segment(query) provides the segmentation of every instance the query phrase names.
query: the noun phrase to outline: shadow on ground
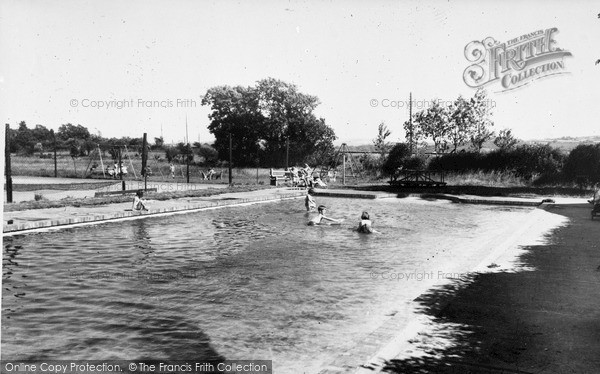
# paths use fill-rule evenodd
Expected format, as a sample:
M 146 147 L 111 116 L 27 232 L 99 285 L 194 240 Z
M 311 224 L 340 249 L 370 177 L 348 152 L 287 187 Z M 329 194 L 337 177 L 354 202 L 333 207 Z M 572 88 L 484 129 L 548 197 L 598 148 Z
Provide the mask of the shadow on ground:
M 473 275 L 472 282 L 458 282 L 431 290 L 417 299 L 422 313 L 434 320 L 432 331 L 421 333 L 411 341 L 412 357 L 388 361 L 383 372 L 394 373 L 587 373 L 600 372 L 600 221 L 591 221 L 587 206 L 552 207 L 551 212 L 568 216 L 570 223 L 553 231 L 547 238 L 547 244 L 527 247 L 519 262 L 531 269 L 512 273 L 504 272 Z M 440 344 L 445 338 L 446 344 Z

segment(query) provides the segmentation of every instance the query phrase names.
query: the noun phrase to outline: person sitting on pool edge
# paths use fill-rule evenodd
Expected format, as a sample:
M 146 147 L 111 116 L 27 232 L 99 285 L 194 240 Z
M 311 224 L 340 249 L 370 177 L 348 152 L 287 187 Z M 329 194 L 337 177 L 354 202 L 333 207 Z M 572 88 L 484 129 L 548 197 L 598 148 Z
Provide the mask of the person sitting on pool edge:
M 307 211 L 312 211 L 316 210 L 317 207 L 316 202 L 313 196 L 312 195 L 314 194 L 314 190 L 313 188 L 309 188 L 307 191 L 307 194 L 305 200 L 305 204 Z
M 138 190 L 134 199 L 132 207 L 132 210 L 137 211 L 149 211 L 146 207 L 146 202 L 143 198 L 143 191 L 139 190 Z
M 361 216 L 361 220 L 359 223 L 357 230 L 360 233 L 379 233 L 379 232 L 373 229 L 372 226 L 372 222 L 368 213 L 369 212 L 363 211 Z
M 323 219 L 324 220 L 329 221 L 335 224 L 341 223 L 344 220 L 339 220 L 324 216 L 327 208 L 323 205 L 319 205 L 318 208 L 318 215 L 309 221 L 308 224 L 309 226 L 322 224 Z

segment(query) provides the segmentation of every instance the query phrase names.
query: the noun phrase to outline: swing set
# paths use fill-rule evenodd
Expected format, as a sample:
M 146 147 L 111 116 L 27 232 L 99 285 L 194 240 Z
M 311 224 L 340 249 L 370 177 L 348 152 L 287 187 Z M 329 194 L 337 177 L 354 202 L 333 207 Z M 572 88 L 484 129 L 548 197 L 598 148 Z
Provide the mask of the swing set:
M 108 164 L 105 164 L 99 145 L 96 145 L 96 147 L 92 153 L 90 160 L 83 175 L 98 176 L 102 175 L 103 178 L 117 178 L 122 175 L 128 174 L 127 166 L 123 165 L 123 161 L 121 159 L 121 155 L 124 153 L 134 174 L 134 178 L 138 180 L 138 176 L 132 162 L 127 145 L 112 148 L 117 150 L 118 159 L 112 167 Z M 100 170 L 97 169 L 98 165 L 97 163 L 98 159 L 100 163 Z

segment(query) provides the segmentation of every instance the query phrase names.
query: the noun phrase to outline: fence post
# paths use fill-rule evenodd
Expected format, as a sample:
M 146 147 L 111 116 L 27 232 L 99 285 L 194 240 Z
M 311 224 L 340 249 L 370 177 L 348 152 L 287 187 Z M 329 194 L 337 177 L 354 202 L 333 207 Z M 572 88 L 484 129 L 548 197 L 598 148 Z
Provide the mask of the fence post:
M 55 133 L 53 129 L 51 129 L 51 133 L 53 138 L 53 144 L 54 162 L 54 177 L 57 178 L 57 152 L 56 137 Z
M 148 148 L 147 141 L 147 133 L 143 133 L 142 146 L 142 174 L 144 178 L 144 191 L 147 191 L 147 163 L 148 151 L 147 146 Z
M 122 165 L 122 155 L 121 148 L 119 145 L 118 152 L 118 166 L 117 164 L 118 169 L 119 177 L 122 183 L 122 188 L 123 192 L 126 188 L 125 187 L 125 181 L 123 180 Z
M 11 167 L 10 150 L 10 128 L 9 124 L 6 124 L 5 133 L 5 166 L 6 184 L 7 202 L 12 204 L 13 200 L 13 195 Z
M 230 130 L 229 135 L 229 166 L 228 164 L 229 170 L 229 184 L 231 187 L 232 183 L 232 135 Z

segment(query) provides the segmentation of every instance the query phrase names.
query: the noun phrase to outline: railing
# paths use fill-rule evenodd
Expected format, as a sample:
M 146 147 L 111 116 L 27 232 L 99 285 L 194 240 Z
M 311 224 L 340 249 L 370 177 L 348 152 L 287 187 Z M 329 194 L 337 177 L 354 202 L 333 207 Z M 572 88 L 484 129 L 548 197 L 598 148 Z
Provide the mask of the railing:
M 391 177 L 390 184 L 397 186 L 432 186 L 437 187 L 446 185 L 445 178 L 445 173 L 442 171 L 416 170 L 408 169 L 398 169 Z

